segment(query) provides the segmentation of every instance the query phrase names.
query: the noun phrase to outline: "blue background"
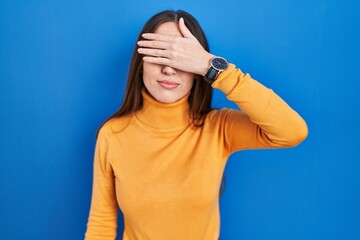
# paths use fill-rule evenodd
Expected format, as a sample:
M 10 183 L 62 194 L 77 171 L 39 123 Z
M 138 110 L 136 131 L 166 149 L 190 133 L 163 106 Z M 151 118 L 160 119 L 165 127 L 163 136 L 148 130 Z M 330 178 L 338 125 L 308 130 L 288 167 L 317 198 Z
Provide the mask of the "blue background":
M 360 239 L 360 167 L 358 153 L 360 85 L 359 81 L 360 5 L 358 1 L 290 1 L 129 1 L 2 1 L 0 3 L 0 141 L 0 239 L 83 239 L 90 205 L 92 178 L 92 165 L 96 129 L 107 117 L 118 109 L 121 103 L 130 59 L 137 35 L 148 18 L 164 9 L 183 9 L 196 16 L 207 35 L 213 53 L 225 57 L 256 79 L 275 91 L 307 121 L 310 135 L 300 146 L 291 149 L 247 151 L 235 153 L 229 160 L 226 169 L 226 189 L 220 201 L 221 213 L 221 240 L 328 239 Z M 217 107 L 237 107 L 220 92 L 215 91 L 213 105 Z M 119 216 L 119 237 L 123 231 L 122 215 Z

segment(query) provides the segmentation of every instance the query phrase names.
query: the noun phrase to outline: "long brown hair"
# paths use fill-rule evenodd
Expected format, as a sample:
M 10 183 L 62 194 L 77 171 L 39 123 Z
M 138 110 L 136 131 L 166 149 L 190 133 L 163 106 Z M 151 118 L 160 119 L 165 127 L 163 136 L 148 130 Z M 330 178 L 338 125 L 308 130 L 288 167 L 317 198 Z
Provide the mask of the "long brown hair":
M 119 117 L 134 113 L 142 108 L 143 104 L 143 99 L 140 91 L 145 87 L 142 78 L 142 73 L 143 63 L 142 56 L 137 51 L 137 45 L 136 45 L 133 52 L 129 70 L 126 88 L 123 102 L 120 108 L 103 123 L 99 128 L 97 132 L 97 136 L 101 127 L 110 119 Z M 200 43 L 205 50 L 209 52 L 209 48 L 207 40 L 201 27 L 197 20 L 190 14 L 181 10 L 176 11 L 166 10 L 155 15 L 148 20 L 142 29 L 138 36 L 137 41 L 143 40 L 142 35 L 144 33 L 150 33 L 155 32 L 158 27 L 163 23 L 168 22 L 174 22 L 178 23 L 181 17 L 184 19 L 185 24 L 190 31 Z M 189 114 L 192 119 L 193 126 L 198 127 L 203 126 L 205 117 L 213 108 L 211 108 L 212 92 L 212 88 L 210 84 L 204 80 L 204 77 L 200 75 L 195 75 L 195 80 L 191 89 L 191 92 L 188 99 L 189 107 Z M 224 179 L 225 175 L 224 174 L 221 184 L 220 195 L 222 194 Z
M 141 93 L 141 90 L 144 86 L 142 78 L 142 73 L 143 63 L 142 56 L 137 51 L 137 47 L 136 45 L 132 55 L 132 60 L 131 60 L 123 103 L 119 110 L 109 117 L 99 128 L 99 129 L 110 119 L 127 115 L 137 111 L 141 109 L 143 105 L 143 101 Z M 197 20 L 193 16 L 186 12 L 181 10 L 177 11 L 166 10 L 159 13 L 150 18 L 141 31 L 138 37 L 137 41 L 142 40 L 141 34 L 146 33 L 155 32 L 158 26 L 166 22 L 178 22 L 181 17 L 183 17 L 187 27 L 200 43 L 206 51 L 209 51 L 209 47 L 204 33 Z M 204 76 L 196 75 L 188 100 L 189 104 L 189 113 L 192 118 L 194 126 L 199 127 L 203 126 L 203 121 L 207 114 L 212 110 L 211 106 L 212 94 L 212 87 L 202 78 Z

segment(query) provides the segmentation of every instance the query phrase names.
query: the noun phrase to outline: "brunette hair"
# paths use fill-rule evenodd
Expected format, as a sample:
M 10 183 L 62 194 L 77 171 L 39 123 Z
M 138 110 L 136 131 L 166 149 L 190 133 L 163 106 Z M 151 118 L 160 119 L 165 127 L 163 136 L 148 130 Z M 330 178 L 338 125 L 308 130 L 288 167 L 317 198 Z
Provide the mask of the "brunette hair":
M 137 47 L 136 45 L 132 55 L 132 60 L 131 60 L 123 103 L 119 110 L 109 117 L 99 128 L 98 132 L 105 122 L 113 118 L 124 116 L 140 110 L 143 105 L 143 101 L 141 91 L 144 86 L 142 75 L 143 62 L 142 57 L 137 51 Z M 181 10 L 177 11 L 166 10 L 159 13 L 150 18 L 144 26 L 139 35 L 137 41 L 142 40 L 142 34 L 153 32 L 163 23 L 168 22 L 178 22 L 181 17 L 183 17 L 186 25 L 189 30 L 197 39 L 206 51 L 209 51 L 209 47 L 204 33 L 197 20 L 193 16 L 186 12 Z M 188 99 L 189 105 L 189 113 L 192 119 L 192 121 L 195 127 L 199 127 L 203 126 L 205 115 L 211 111 L 212 89 L 211 85 L 204 80 L 203 76 L 195 75 L 195 80 L 191 89 L 191 92 Z
M 104 124 L 111 119 L 131 114 L 141 109 L 143 105 L 143 99 L 141 93 L 142 88 L 146 89 L 143 82 L 142 75 L 143 64 L 142 55 L 137 52 L 137 45 L 136 45 L 133 52 L 128 75 L 126 88 L 123 102 L 120 108 L 103 123 L 99 128 L 96 136 L 98 135 L 99 131 Z M 138 36 L 137 41 L 143 40 L 142 35 L 144 33 L 153 33 L 162 24 L 166 22 L 179 22 L 180 18 L 184 19 L 185 24 L 190 31 L 196 38 L 205 50 L 209 52 L 209 48 L 207 40 L 201 27 L 197 20 L 190 14 L 181 10 L 176 11 L 166 10 L 156 14 L 149 19 L 144 26 Z M 189 114 L 192 120 L 193 126 L 198 127 L 203 127 L 205 116 L 214 108 L 211 108 L 212 92 L 212 88 L 210 84 L 204 80 L 204 77 L 200 75 L 195 75 L 195 80 L 193 83 L 188 100 L 189 106 Z M 219 197 L 221 195 L 225 178 L 224 174 L 221 184 L 221 187 Z

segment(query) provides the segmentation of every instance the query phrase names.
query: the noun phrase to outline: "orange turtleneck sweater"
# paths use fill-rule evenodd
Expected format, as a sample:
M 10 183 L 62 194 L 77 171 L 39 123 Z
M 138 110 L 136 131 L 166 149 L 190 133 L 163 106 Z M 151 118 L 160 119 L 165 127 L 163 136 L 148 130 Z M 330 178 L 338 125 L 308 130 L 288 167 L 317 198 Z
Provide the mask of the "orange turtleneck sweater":
M 303 119 L 276 94 L 231 64 L 227 71 L 222 72 L 212 86 L 224 92 L 229 100 L 234 101 L 242 111 L 231 109 L 213 110 L 207 115 L 203 128 L 193 128 L 188 124 L 188 95 L 174 103 L 164 105 L 142 91 L 143 107 L 139 112 L 123 117 L 111 119 L 100 130 L 96 144 L 94 160 L 93 192 L 85 239 L 115 239 L 117 226 L 117 212 L 119 206 L 124 216 L 124 225 L 123 240 L 183 240 L 187 239 L 202 240 L 217 240 L 220 232 L 219 191 L 223 172 L 229 155 L 234 152 L 245 149 L 289 147 L 297 145 L 307 137 L 307 126 Z

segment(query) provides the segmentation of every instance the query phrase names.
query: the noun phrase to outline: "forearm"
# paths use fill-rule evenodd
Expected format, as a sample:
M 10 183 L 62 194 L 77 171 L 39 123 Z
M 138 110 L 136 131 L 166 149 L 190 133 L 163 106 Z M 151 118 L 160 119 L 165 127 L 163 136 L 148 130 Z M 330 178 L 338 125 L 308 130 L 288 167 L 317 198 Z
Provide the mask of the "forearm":
M 260 127 L 264 134 L 263 137 L 268 139 L 270 145 L 276 147 L 288 147 L 297 145 L 306 138 L 308 131 L 305 121 L 287 104 L 276 94 L 271 90 L 252 78 L 249 74 L 244 74 L 241 70 L 236 68 L 234 64 L 230 64 L 229 69 L 221 73 L 216 81 L 211 85 L 225 93 L 228 99 L 235 102 L 239 108 L 245 112 L 249 117 L 251 121 Z

